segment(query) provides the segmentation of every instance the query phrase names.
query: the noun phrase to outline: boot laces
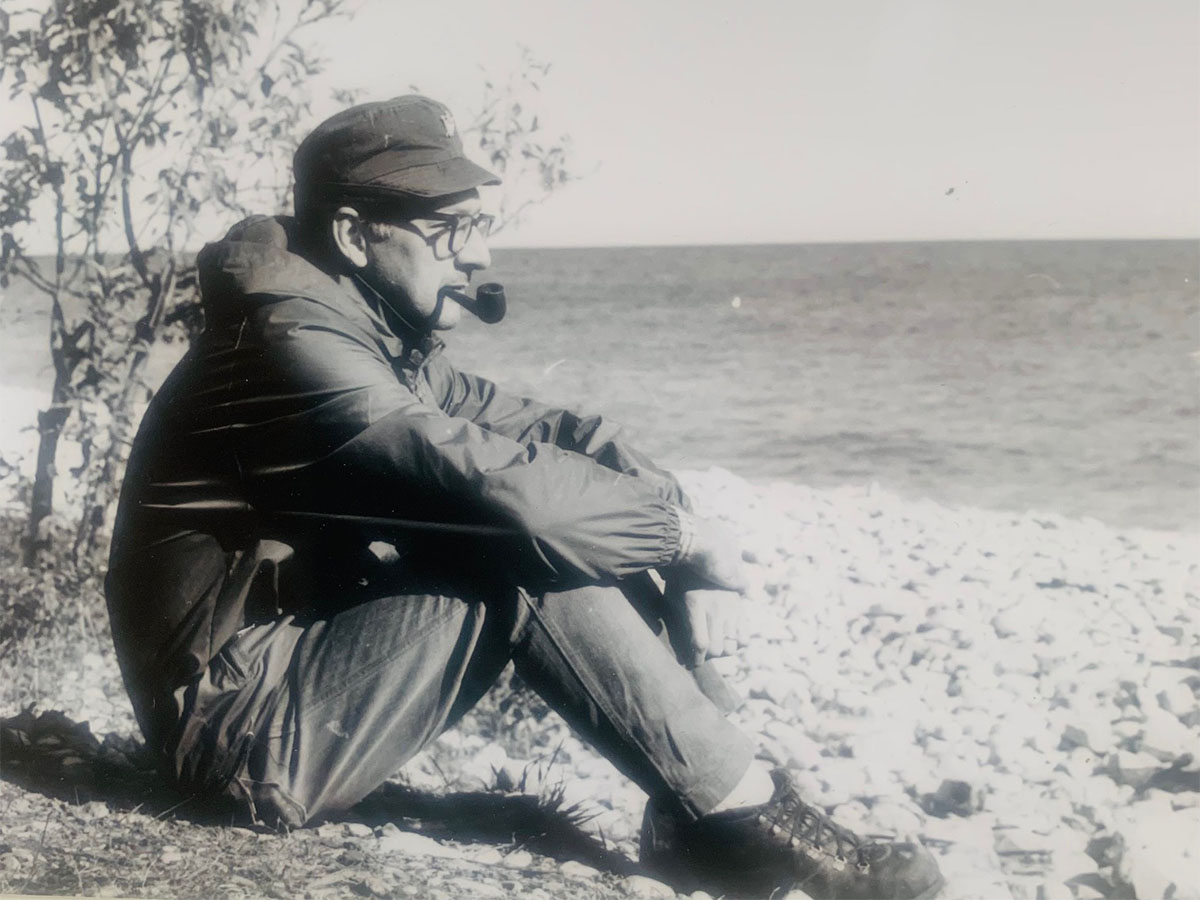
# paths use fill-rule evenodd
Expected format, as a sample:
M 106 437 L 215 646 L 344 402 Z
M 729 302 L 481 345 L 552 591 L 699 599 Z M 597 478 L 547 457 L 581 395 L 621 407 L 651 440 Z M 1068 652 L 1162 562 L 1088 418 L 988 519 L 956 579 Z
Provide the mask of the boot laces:
M 803 842 L 833 854 L 838 860 L 851 861 L 863 868 L 879 857 L 884 848 L 875 843 L 865 841 L 852 831 L 834 822 L 830 817 L 803 801 L 789 781 L 784 788 L 775 805 L 777 810 L 766 821 L 773 834 L 786 834 L 786 839 L 793 845 Z

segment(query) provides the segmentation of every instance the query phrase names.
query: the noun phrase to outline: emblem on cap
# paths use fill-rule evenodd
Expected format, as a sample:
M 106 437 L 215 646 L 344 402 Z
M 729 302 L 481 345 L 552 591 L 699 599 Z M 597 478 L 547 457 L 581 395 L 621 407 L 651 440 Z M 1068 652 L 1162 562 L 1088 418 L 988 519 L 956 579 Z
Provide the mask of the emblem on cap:
M 456 126 L 455 121 L 451 113 L 448 109 L 444 109 L 440 116 L 441 121 L 447 137 L 453 137 L 456 133 Z

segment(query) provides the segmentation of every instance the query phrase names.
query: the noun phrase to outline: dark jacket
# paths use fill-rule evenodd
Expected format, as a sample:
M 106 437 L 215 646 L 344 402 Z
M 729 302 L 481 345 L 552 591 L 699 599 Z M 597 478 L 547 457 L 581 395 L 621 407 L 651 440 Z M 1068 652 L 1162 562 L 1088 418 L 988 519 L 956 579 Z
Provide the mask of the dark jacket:
M 407 338 L 392 327 L 350 279 L 329 275 L 296 253 L 291 220 L 260 217 L 248 219 L 202 251 L 198 261 L 207 328 L 151 402 L 136 439 L 125 479 L 110 560 L 108 602 L 119 659 L 144 730 L 155 704 L 201 671 L 229 637 L 250 621 L 284 612 L 328 612 L 380 577 L 392 593 L 477 584 L 488 577 L 537 589 L 567 582 L 616 580 L 673 562 L 679 548 L 681 508 L 688 505 L 676 481 L 627 445 L 609 423 L 503 394 L 489 381 L 458 371 L 440 354 L 440 343 Z M 397 548 L 386 570 L 365 549 L 377 539 Z

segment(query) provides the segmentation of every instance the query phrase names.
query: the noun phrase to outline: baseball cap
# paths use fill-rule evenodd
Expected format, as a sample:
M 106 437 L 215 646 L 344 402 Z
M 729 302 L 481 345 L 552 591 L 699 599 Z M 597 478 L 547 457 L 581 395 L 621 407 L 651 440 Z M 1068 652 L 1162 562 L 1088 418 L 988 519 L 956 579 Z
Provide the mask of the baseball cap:
M 318 125 L 301 143 L 292 160 L 298 208 L 309 198 L 371 198 L 415 201 L 457 193 L 483 185 L 500 184 L 499 177 L 466 158 L 452 113 L 445 105 L 426 97 L 414 94 L 355 106 L 338 113 Z

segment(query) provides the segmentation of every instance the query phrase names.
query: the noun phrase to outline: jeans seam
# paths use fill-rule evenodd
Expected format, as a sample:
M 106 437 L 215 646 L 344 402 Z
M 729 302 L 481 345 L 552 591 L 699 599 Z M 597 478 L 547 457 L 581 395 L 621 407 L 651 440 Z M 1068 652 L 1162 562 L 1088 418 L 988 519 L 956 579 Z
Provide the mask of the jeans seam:
M 409 648 L 440 628 L 450 616 L 440 616 L 412 636 L 390 654 L 361 669 L 355 677 L 342 682 L 338 689 L 322 695 L 305 706 L 303 711 L 306 716 L 311 716 L 330 701 L 339 697 L 361 683 L 384 666 L 393 661 L 399 653 Z M 296 729 L 292 727 L 283 730 L 270 732 L 263 736 L 263 740 L 270 741 L 294 733 Z
M 542 616 L 536 604 L 525 590 L 520 589 L 521 597 L 540 624 L 564 663 L 585 690 L 590 698 L 608 719 L 610 724 L 618 734 L 624 735 L 629 742 L 640 750 L 649 764 L 665 785 L 673 786 L 666 770 L 659 765 L 655 756 L 646 745 L 633 734 L 632 730 L 622 725 L 620 719 L 607 704 L 603 698 L 603 692 L 596 689 L 594 685 L 582 675 L 564 648 L 565 642 L 559 636 L 546 618 Z M 685 798 L 680 791 L 679 802 L 686 807 L 694 815 L 699 815 L 699 809 L 690 797 Z

